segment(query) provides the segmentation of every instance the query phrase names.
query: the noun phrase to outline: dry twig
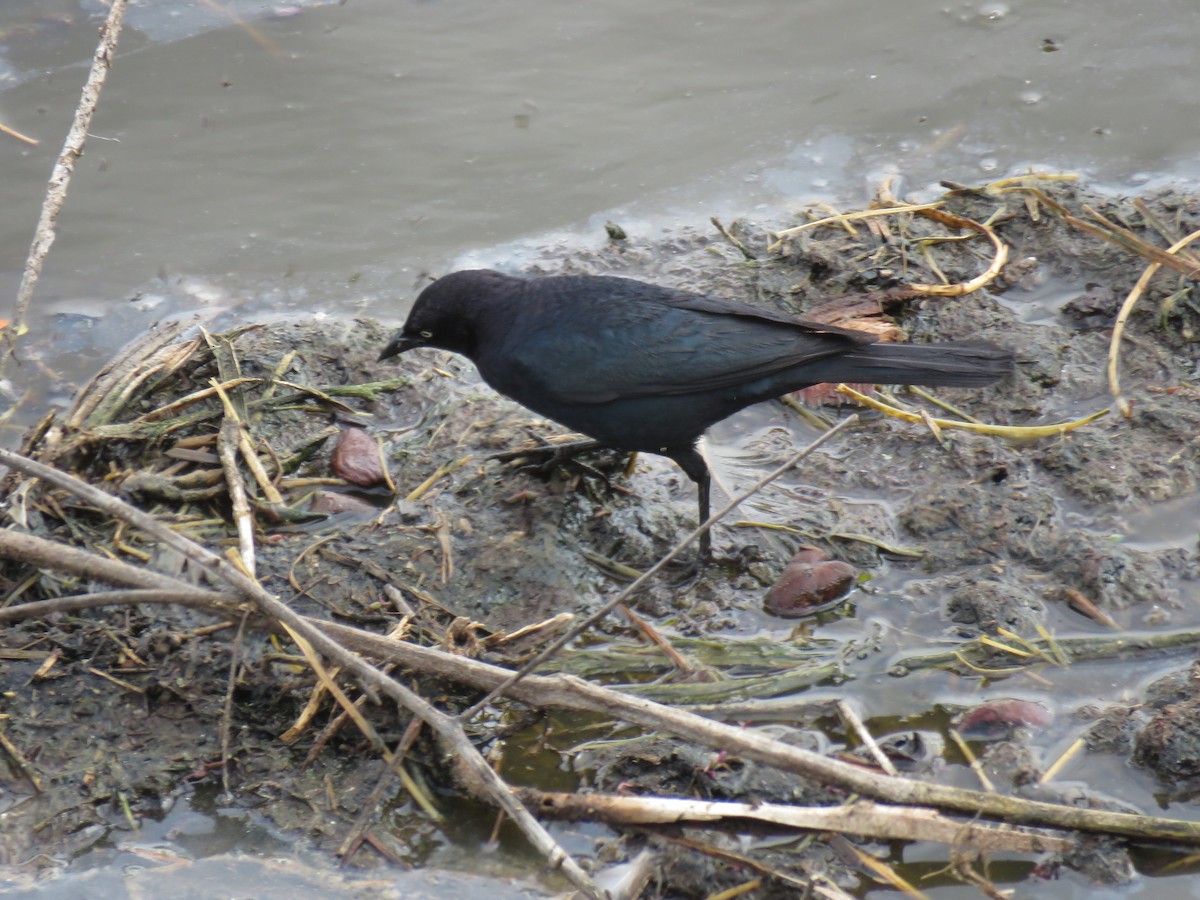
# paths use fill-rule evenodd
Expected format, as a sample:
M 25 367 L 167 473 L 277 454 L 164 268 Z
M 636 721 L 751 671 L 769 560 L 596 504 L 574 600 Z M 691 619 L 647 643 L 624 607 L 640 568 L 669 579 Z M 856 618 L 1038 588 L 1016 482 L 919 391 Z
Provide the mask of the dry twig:
M 1107 374 L 1110 391 L 1122 414 L 1128 419 L 1132 414 L 1132 407 L 1121 391 L 1119 377 L 1120 342 L 1126 325 L 1138 300 L 1144 292 L 1150 281 L 1165 262 L 1157 259 L 1148 265 L 1121 306 L 1113 329 L 1108 356 Z M 1168 259 L 1176 259 L 1179 251 L 1200 237 L 1200 229 L 1193 232 L 1170 247 L 1165 253 Z M 1194 273 L 1188 277 L 1197 277 Z
M 1108 414 L 1108 409 L 1100 410 L 1076 421 L 1037 426 L 1006 426 L 975 422 L 969 422 L 930 417 L 927 421 L 922 415 L 903 410 L 861 393 L 843 384 L 839 384 L 835 390 L 854 399 L 858 403 L 904 421 L 927 425 L 931 422 L 940 428 L 955 428 L 981 434 L 985 434 L 1019 440 L 1058 436 L 1092 422 Z
M 611 824 L 708 824 L 729 822 L 737 827 L 748 821 L 816 831 L 833 831 L 886 840 L 925 840 L 955 845 L 964 844 L 985 852 L 1016 852 L 1020 853 L 1065 852 L 1073 848 L 1073 842 L 1065 838 L 952 819 L 928 809 L 881 805 L 867 801 L 854 801 L 841 806 L 804 807 L 772 803 L 740 803 L 677 798 L 543 792 L 527 788 L 520 791 L 523 800 L 544 815 L 561 819 L 602 821 Z
M 82 156 L 89 127 L 113 58 L 128 0 L 112 0 L 107 19 L 101 29 L 101 35 L 73 122 L 53 169 L 17 295 L 9 344 L 0 358 L 1 370 L 13 352 L 12 336 L 20 337 L 27 329 L 28 308 L 46 257 L 56 237 L 56 222 L 65 200 L 70 180 L 77 160 Z

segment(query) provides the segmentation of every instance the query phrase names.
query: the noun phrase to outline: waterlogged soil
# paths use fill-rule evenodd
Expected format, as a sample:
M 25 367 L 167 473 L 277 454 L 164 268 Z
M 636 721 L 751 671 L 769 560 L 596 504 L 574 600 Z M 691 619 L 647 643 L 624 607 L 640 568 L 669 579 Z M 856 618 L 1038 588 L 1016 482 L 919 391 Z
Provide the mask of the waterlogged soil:
M 709 713 L 773 730 L 811 749 L 849 754 L 859 743 L 829 704 L 844 697 L 915 775 L 976 786 L 949 732 L 962 726 L 997 789 L 1086 805 L 1191 815 L 1200 751 L 1191 656 L 1200 630 L 1194 516 L 1198 484 L 1197 311 L 1181 275 L 1159 273 L 1131 317 L 1119 364 L 1133 408 L 1060 436 L 1021 441 L 902 422 L 872 413 L 716 527 L 716 562 L 692 581 L 661 580 L 636 596 L 636 610 L 703 656 L 741 645 L 810 652 L 821 667 L 778 718 L 726 695 Z M 284 459 L 322 433 L 361 426 L 381 442 L 398 500 L 388 490 L 319 486 L 355 498 L 353 511 L 290 526 L 259 517 L 259 577 L 298 611 L 384 630 L 403 621 L 409 638 L 512 663 L 523 648 L 494 652 L 485 639 L 565 613 L 589 613 L 623 584 L 619 566 L 646 569 L 695 525 L 695 487 L 667 460 L 599 452 L 551 467 L 490 456 L 557 436 L 562 430 L 489 391 L 464 360 L 434 351 L 375 362 L 395 323 L 294 321 L 243 331 L 232 342 L 242 372 L 314 387 L 401 380 L 340 410 L 304 402 L 255 422 L 257 433 Z M 228 785 L 227 804 L 248 809 L 307 846 L 332 854 L 364 809 L 386 765 L 351 726 L 317 741 L 338 710 L 325 703 L 313 723 L 283 741 L 312 695 L 314 677 L 291 648 L 175 607 L 95 609 L 6 625 L 0 674 L 0 729 L 12 749 L 0 757 L 0 865 L 34 871 L 64 867 L 73 857 L 134 841 L 138 820 L 158 817 L 199 785 Z M 524 266 L 530 274 L 613 273 L 804 314 L 829 314 L 831 298 L 885 297 L 886 314 L 914 341 L 985 339 L 1015 350 L 1014 376 L 986 390 L 939 390 L 938 397 L 982 422 L 1020 426 L 1069 421 L 1109 405 L 1103 376 L 1115 313 L 1146 261 L 1026 204 L 1022 195 L 953 197 L 955 213 L 993 224 L 1011 253 L 992 285 L 965 297 L 896 299 L 898 287 L 936 281 L 929 258 L 951 282 L 975 278 L 992 256 L 985 239 L 935 243 L 926 258 L 915 239 L 947 229 L 932 223 L 813 232 L 769 253 L 770 231 L 797 223 L 786 216 L 729 226 L 753 260 L 709 227 L 554 245 Z M 603 723 L 548 719 L 509 709 L 477 736 L 520 784 L 696 797 L 836 804 L 839 792 L 661 736 L 605 745 Z M 492 812 L 461 800 L 444 759 L 419 741 L 412 767 L 459 824 L 438 826 L 395 786 L 372 830 L 376 849 L 354 855 L 352 866 L 398 863 L 445 862 L 447 846 L 472 851 L 489 840 Z M 747 871 L 666 838 L 686 837 L 742 853 L 755 839 L 682 828 L 667 835 L 605 833 L 589 843 L 587 864 L 601 870 L 649 845 L 660 856 L 652 896 L 705 896 L 747 881 Z M 718 427 L 710 452 L 718 485 L 738 491 L 820 432 L 782 404 L 766 404 Z M 801 544 L 856 566 L 861 584 L 840 606 L 797 624 L 762 612 L 763 595 Z M 164 465 L 164 441 L 108 441 L 63 461 L 161 513 L 229 519 L 226 501 L 175 503 L 128 476 Z M 1159 246 L 1200 227 L 1200 199 L 1167 191 L 1140 198 L 1170 236 L 1161 238 L 1131 201 L 1053 185 L 1054 197 L 1077 213 L 1085 203 Z M 1055 877 L 1124 885 L 1146 866 L 1117 843 L 1089 842 L 1068 858 L 1032 857 L 993 868 L 992 877 L 1009 882 Z M 869 889 L 871 878 L 832 843 L 763 841 L 758 862 L 798 877 L 817 871 L 855 892 Z M 622 683 L 667 670 L 662 660 L 621 664 L 637 640 L 625 622 L 612 618 L 565 668 Z M 88 547 L 111 538 L 109 523 L 58 497 L 25 510 L 29 529 Z M 84 581 L 8 563 L 2 572 L 11 603 L 100 589 Z M 145 411 L 206 384 L 201 364 L 142 401 Z M 409 723 L 394 710 L 374 705 L 368 715 L 382 739 L 394 746 Z M 179 560 L 125 533 L 110 551 L 133 545 L 149 565 L 179 572 Z M 499 834 L 512 870 L 534 875 L 539 868 L 506 825 Z M 425 695 L 453 710 L 473 699 L 454 685 L 414 680 Z M 1073 740 L 1083 742 L 1062 783 L 1038 779 Z M 332 437 L 295 474 L 328 477 Z M 916 877 L 945 866 L 946 851 L 935 850 L 900 870 Z M 196 531 L 214 548 L 237 543 L 228 524 Z M 723 669 L 729 679 L 772 669 L 741 662 Z M 867 841 L 862 848 L 901 863 L 904 854 Z M 303 507 L 314 487 L 290 488 L 287 502 Z M 849 411 L 824 407 L 831 422 Z

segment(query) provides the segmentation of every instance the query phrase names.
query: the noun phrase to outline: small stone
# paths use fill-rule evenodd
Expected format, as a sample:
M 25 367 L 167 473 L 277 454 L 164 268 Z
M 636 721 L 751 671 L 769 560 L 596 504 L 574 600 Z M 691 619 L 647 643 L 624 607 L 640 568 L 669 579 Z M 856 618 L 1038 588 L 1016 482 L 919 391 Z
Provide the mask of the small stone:
M 854 567 L 842 561 L 832 560 L 809 562 L 792 560 L 773 586 L 767 592 L 764 599 L 764 608 L 767 612 L 783 617 L 798 617 L 810 614 L 843 596 L 854 583 L 857 573 Z
M 333 453 L 331 467 L 335 475 L 351 483 L 366 487 L 372 486 L 385 481 L 379 446 L 373 438 L 364 430 L 356 428 L 348 428 L 341 433 Z

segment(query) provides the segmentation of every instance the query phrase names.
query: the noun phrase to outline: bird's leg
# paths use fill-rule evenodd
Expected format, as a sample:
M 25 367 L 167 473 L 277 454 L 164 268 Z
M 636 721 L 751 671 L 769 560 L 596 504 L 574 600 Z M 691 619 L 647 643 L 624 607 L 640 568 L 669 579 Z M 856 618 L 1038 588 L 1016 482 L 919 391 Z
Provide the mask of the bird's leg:
M 706 467 L 703 480 L 698 486 L 698 524 L 706 522 L 710 515 L 711 476 Z M 699 538 L 699 557 L 704 561 L 710 561 L 712 557 L 711 544 L 711 529 L 703 532 Z
M 698 494 L 698 524 L 706 522 L 710 514 L 711 475 L 706 462 L 694 445 L 679 450 L 673 450 L 666 454 L 678 464 L 689 478 L 697 484 Z M 711 531 L 704 531 L 698 539 L 698 560 L 701 565 L 711 561 Z

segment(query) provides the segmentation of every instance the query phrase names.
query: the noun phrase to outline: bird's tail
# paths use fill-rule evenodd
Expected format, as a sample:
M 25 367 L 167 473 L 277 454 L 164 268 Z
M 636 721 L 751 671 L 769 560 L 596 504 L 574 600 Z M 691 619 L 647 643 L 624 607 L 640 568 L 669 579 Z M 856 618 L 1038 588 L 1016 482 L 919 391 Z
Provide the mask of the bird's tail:
M 1014 359 L 1011 352 L 987 342 L 949 342 L 920 344 L 902 343 L 875 343 L 862 345 L 836 357 L 831 367 L 844 371 L 845 375 L 822 379 L 826 381 L 852 381 L 862 383 L 968 387 L 986 385 L 1001 379 L 1012 371 Z

